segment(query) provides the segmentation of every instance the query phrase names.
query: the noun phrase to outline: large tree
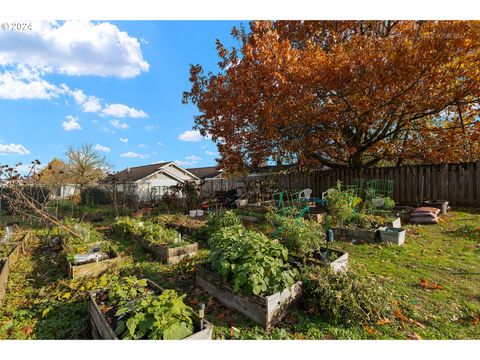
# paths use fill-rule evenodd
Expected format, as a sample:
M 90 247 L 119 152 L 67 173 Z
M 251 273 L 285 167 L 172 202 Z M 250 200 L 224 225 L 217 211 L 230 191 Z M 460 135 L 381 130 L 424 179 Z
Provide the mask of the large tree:
M 304 166 L 327 165 L 331 167 L 346 167 L 361 168 L 373 165 L 475 160 L 480 158 L 480 125 L 478 118 L 480 87 L 480 23 L 467 21 L 258 21 L 250 23 L 250 30 L 233 28 L 232 33 L 240 45 L 228 50 L 217 40 L 220 73 L 205 73 L 200 65 L 192 65 L 190 72 L 191 90 L 184 93 L 184 102 L 196 104 L 200 112 L 195 119 L 196 127 L 204 135 L 210 135 L 217 144 L 221 157 L 218 164 L 227 171 L 236 172 L 258 166 L 267 160 Z
M 104 156 L 102 156 L 94 150 L 92 144 L 83 144 L 80 148 L 76 149 L 71 146 L 70 145 L 65 155 L 68 159 L 68 176 L 71 182 L 75 184 L 80 192 L 86 187 L 90 185 L 95 185 L 97 182 L 105 177 L 107 172 L 111 167 Z

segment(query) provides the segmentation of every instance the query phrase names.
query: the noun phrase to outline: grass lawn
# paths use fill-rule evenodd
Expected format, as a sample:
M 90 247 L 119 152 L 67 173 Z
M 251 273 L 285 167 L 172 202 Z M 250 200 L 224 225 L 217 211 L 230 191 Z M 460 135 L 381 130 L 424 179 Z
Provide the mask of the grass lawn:
M 130 275 L 144 276 L 156 281 L 165 288 L 173 288 L 187 293 L 186 302 L 194 308 L 201 302 L 205 302 L 207 318 L 215 325 L 214 337 L 218 339 L 437 339 L 480 339 L 480 210 L 458 209 L 442 217 L 440 225 L 417 226 L 408 224 L 406 242 L 401 248 L 376 244 L 351 244 L 336 242 L 334 246 L 348 251 L 350 255 L 350 266 L 356 270 L 373 274 L 395 294 L 397 309 L 390 322 L 366 326 L 345 326 L 331 322 L 301 305 L 279 325 L 268 332 L 243 316 L 225 308 L 194 284 L 194 272 L 196 264 L 202 262 L 209 253 L 205 248 L 194 258 L 175 265 L 161 265 L 138 245 L 123 239 L 110 239 L 126 260 L 120 268 L 111 270 Z M 28 253 L 20 259 L 10 276 L 8 291 L 0 311 L 0 339 L 80 339 L 89 338 L 87 303 L 87 291 L 98 286 L 99 279 L 87 279 L 73 280 L 68 279 L 63 257 L 58 252 L 41 241 L 43 233 L 39 230 L 38 238 L 30 243 Z M 437 289 L 428 289 L 425 284 L 438 284 Z

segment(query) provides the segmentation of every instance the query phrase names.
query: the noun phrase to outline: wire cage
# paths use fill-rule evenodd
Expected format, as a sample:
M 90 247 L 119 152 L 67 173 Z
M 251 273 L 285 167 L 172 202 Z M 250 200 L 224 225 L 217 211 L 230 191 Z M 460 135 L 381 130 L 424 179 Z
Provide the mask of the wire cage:
M 387 198 L 385 197 L 393 198 L 394 180 L 378 179 L 354 179 L 353 185 L 349 185 L 353 190 L 355 195 L 363 199 L 361 200 L 371 200 L 378 197 Z

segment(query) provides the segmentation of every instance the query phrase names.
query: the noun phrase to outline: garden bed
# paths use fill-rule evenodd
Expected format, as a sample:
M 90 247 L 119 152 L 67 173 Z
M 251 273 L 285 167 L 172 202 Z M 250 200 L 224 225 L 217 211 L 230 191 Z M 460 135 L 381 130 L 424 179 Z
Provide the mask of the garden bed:
M 25 236 L 21 241 L 17 242 L 4 244 L 0 244 L 2 246 L 11 247 L 11 250 L 8 255 L 0 259 L 0 303 L 1 303 L 6 293 L 9 274 L 15 264 L 20 256 L 20 254 L 24 252 L 24 246 Z
M 266 296 L 252 295 L 248 296 L 232 292 L 232 287 L 218 275 L 203 267 L 198 267 L 196 271 L 196 284 L 202 288 L 218 300 L 227 307 L 236 310 L 249 318 L 261 324 L 267 329 L 279 322 L 286 316 L 289 310 L 299 298 L 301 293 L 301 282 L 299 281 L 294 284 L 289 288 L 277 293 Z
M 195 256 L 198 250 L 198 243 L 194 242 L 194 243 L 173 247 L 169 247 L 166 245 L 153 245 L 149 243 L 145 240 L 139 237 L 134 237 L 135 241 L 142 245 L 143 248 L 154 255 L 163 262 L 168 264 L 172 264 L 180 262 L 183 258 Z
M 334 235 L 335 240 L 345 241 L 366 242 L 375 242 L 379 240 L 379 236 L 378 229 L 372 230 L 368 230 L 345 228 L 332 228 Z
M 93 262 L 79 265 L 74 265 L 72 262 L 68 261 L 68 274 L 71 279 L 87 276 L 95 276 L 99 275 L 107 270 L 113 266 L 119 263 L 123 260 L 114 249 L 110 248 L 109 255 L 108 259 L 101 260 L 97 262 Z
M 89 305 L 88 309 L 89 313 L 89 319 L 93 338 L 103 340 L 120 340 L 118 338 L 96 301 L 94 293 L 90 292 L 89 295 Z M 192 314 L 192 319 L 196 332 L 182 340 L 211 340 L 213 332 L 213 325 L 204 319 L 202 321 L 197 314 Z M 149 288 L 159 293 L 161 293 L 165 290 L 152 281 L 148 280 L 147 279 Z M 203 329 L 201 329 L 201 324 L 203 321 Z
M 349 254 L 343 251 L 335 249 L 328 249 L 329 253 L 329 258 L 325 260 L 322 258 L 322 254 L 318 252 L 315 252 L 312 257 L 310 257 L 305 260 L 305 264 L 311 266 L 318 266 L 325 267 L 329 266 L 333 272 L 346 271 L 348 267 L 348 260 Z M 293 265 L 297 267 L 301 266 L 304 262 L 302 258 L 294 256 L 289 256 L 289 262 Z M 320 252 L 324 253 L 328 248 L 321 248 Z

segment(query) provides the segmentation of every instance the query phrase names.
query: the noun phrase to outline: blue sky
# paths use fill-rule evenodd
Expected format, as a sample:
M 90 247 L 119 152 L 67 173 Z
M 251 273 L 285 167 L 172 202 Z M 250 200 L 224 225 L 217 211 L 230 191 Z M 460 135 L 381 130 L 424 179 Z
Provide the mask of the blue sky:
M 79 146 L 85 143 L 92 143 L 117 170 L 130 166 L 142 165 L 166 160 L 177 161 L 186 168 L 215 165 L 216 145 L 192 131 L 193 117 L 197 112 L 196 106 L 182 104 L 182 92 L 189 89 L 189 65 L 199 63 L 207 70 L 218 71 L 215 44 L 217 38 L 229 47 L 237 44 L 230 34 L 231 28 L 242 22 L 222 21 L 112 21 L 108 22 L 48 22 L 32 23 L 32 30 L 20 32 L 0 31 L 0 164 L 28 163 L 37 158 L 44 164 L 56 157 L 63 158 L 68 145 Z

